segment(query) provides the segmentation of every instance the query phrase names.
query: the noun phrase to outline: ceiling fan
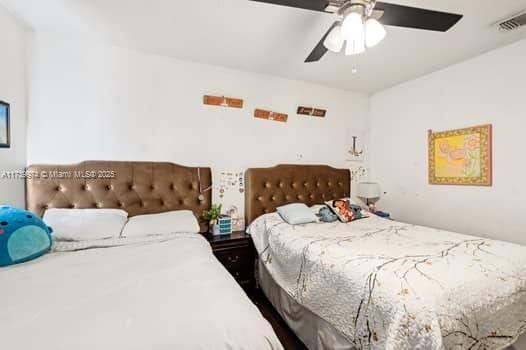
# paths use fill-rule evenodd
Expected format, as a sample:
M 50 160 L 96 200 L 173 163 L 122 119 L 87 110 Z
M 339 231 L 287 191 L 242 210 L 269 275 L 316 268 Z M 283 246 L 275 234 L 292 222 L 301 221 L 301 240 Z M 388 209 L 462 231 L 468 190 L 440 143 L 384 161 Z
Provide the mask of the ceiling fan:
M 345 45 L 345 55 L 351 55 L 359 54 L 381 42 L 386 36 L 384 25 L 404 27 L 442 32 L 446 32 L 462 19 L 462 15 L 436 11 L 382 2 L 374 0 L 250 0 L 254 1 L 334 14 L 340 18 L 332 25 L 304 62 L 315 62 L 320 60 L 328 50 L 338 53 L 342 51 Z

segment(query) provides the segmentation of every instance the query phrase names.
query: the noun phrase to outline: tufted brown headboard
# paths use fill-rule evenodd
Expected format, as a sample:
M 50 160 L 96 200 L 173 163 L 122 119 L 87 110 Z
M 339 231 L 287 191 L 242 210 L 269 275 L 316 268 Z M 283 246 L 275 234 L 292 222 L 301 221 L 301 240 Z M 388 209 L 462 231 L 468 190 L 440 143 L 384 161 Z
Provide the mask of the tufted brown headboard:
M 140 162 L 87 161 L 78 164 L 70 165 L 33 165 L 28 167 L 26 182 L 26 205 L 29 210 L 41 215 L 49 208 L 120 208 L 126 210 L 130 216 L 163 212 L 173 210 L 187 209 L 192 210 L 200 222 L 202 232 L 207 231 L 207 222 L 201 219 L 202 211 L 209 209 L 211 202 L 211 190 L 200 192 L 211 187 L 211 168 L 196 168 L 186 167 L 171 163 Z
M 321 204 L 328 200 L 350 196 L 350 169 L 336 169 L 328 166 L 316 165 L 279 165 L 271 168 L 256 168 L 248 169 L 246 173 L 246 216 L 248 225 L 261 215 L 275 211 L 277 207 L 287 204 L 301 202 L 308 205 Z

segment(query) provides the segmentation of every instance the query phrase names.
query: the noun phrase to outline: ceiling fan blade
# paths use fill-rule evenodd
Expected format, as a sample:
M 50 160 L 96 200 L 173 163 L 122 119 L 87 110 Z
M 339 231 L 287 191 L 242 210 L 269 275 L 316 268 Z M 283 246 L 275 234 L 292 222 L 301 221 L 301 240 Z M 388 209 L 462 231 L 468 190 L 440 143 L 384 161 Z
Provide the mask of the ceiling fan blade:
M 375 10 L 385 11 L 380 20 L 382 24 L 386 25 L 404 27 L 427 30 L 445 32 L 451 28 L 459 21 L 463 18 L 463 15 L 449 13 L 430 10 L 382 2 L 376 2 Z
M 336 27 L 339 23 L 339 21 L 336 21 L 329 29 L 316 46 L 310 54 L 305 61 L 305 63 L 317 62 L 318 61 L 327 53 L 328 49 L 324 46 L 324 42 L 327 37 L 334 27 Z
M 299 8 L 303 9 L 323 12 L 328 5 L 329 4 L 328 0 L 250 0 L 253 1 L 266 3 L 285 6 Z

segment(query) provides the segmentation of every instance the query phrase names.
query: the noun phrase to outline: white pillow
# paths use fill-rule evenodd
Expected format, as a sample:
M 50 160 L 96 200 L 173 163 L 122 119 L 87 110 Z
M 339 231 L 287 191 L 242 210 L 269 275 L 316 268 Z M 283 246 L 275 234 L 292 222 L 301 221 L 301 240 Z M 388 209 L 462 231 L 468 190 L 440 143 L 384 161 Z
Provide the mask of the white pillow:
M 295 225 L 317 222 L 317 217 L 306 204 L 302 203 L 292 203 L 294 204 L 289 204 L 277 208 L 277 211 L 284 221 L 286 221 L 288 224 Z
M 127 220 L 128 214 L 126 211 L 118 209 L 47 209 L 42 220 L 53 229 L 53 240 L 83 241 L 119 237 L 120 234 Z
M 177 233 L 200 233 L 200 226 L 193 212 L 189 210 L 180 210 L 178 211 L 173 211 L 157 214 L 152 214 L 135 216 L 129 219 L 124 228 L 122 234 L 123 237 L 132 237 L 154 235 L 161 235 Z

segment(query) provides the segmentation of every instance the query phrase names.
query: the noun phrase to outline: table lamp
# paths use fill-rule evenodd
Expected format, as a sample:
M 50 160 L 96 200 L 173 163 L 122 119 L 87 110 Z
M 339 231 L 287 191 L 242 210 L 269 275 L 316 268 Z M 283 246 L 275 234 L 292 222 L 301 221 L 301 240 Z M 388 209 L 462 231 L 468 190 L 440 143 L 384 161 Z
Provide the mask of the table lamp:
M 367 205 L 371 212 L 375 213 L 375 202 L 381 197 L 381 193 L 380 184 L 373 182 L 363 182 L 359 183 L 358 182 L 357 196 L 365 200 Z

